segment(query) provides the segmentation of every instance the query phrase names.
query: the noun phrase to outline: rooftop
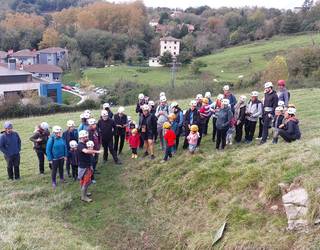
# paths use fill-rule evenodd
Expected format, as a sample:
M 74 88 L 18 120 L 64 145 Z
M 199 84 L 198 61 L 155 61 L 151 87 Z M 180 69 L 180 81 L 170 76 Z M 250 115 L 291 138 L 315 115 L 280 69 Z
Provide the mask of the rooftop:
M 12 57 L 36 57 L 37 53 L 36 51 L 32 51 L 28 49 L 23 49 L 25 50 L 21 50 L 16 52 L 12 54 Z
M 0 64 L 0 76 L 16 76 L 31 75 L 31 73 L 25 71 L 17 70 L 9 70 L 7 66 L 4 65 L 6 64 Z
M 171 36 L 167 36 L 169 37 L 164 37 L 159 40 L 161 41 L 180 41 L 180 39 L 177 39 Z
M 28 71 L 26 72 L 39 73 L 61 73 L 64 71 L 61 68 L 55 65 L 43 64 L 36 64 L 32 65 L 27 65 L 23 66 L 23 70 Z
M 66 49 L 58 47 L 52 47 L 44 49 L 38 51 L 38 53 L 57 53 L 66 51 Z

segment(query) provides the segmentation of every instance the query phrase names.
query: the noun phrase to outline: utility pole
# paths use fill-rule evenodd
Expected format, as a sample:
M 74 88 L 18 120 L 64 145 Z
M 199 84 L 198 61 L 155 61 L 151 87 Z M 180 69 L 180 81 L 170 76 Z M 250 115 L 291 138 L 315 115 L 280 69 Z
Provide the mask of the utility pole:
M 171 70 L 171 82 L 172 88 L 175 88 L 175 84 L 176 72 L 176 57 L 173 57 L 172 65 Z

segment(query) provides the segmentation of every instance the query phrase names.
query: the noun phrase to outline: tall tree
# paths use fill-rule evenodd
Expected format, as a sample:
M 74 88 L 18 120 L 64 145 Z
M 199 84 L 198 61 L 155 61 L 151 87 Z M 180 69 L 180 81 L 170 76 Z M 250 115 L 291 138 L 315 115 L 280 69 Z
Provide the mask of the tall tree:
M 59 46 L 60 40 L 59 33 L 53 28 L 48 27 L 45 31 L 44 31 L 42 39 L 40 43 L 39 44 L 39 48 L 41 49 L 51 47 L 55 47 Z

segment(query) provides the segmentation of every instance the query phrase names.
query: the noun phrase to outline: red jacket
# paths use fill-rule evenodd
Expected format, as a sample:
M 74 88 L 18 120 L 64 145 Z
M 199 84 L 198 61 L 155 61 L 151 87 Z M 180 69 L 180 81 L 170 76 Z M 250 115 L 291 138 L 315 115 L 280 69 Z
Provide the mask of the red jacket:
M 169 129 L 171 130 L 167 130 L 164 136 L 164 138 L 166 141 L 168 146 L 171 147 L 175 145 L 176 136 L 173 130 Z
M 132 133 L 129 137 L 129 144 L 131 148 L 138 148 L 140 145 L 140 135 L 137 133 L 136 135 L 132 135 Z

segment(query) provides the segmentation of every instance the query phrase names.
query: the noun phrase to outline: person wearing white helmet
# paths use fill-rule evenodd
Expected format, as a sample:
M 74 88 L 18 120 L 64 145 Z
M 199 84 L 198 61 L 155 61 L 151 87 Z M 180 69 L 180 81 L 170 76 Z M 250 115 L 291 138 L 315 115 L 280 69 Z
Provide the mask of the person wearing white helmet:
M 156 110 L 155 117 L 156 115 L 157 121 L 157 134 L 160 141 L 160 145 L 162 150 L 164 150 L 164 146 L 163 131 L 163 124 L 168 121 L 168 116 L 170 111 L 168 106 L 166 97 L 165 96 L 161 96 L 160 99 L 160 103 Z
M 154 115 L 155 115 L 156 111 L 156 106 L 154 101 L 150 100 L 149 99 L 148 104 L 150 108 L 150 113 Z
M 160 92 L 159 97 L 160 99 L 162 96 L 166 97 L 166 96 L 165 92 Z
M 94 150 L 99 151 L 101 147 L 101 135 L 97 128 L 97 122 L 94 118 L 90 118 L 88 121 L 89 126 L 88 129 L 88 139 L 94 142 Z M 100 174 L 96 169 L 97 164 L 98 164 L 99 155 L 97 152 L 92 158 L 92 165 L 94 173 L 93 172 L 92 182 L 94 183 L 96 182 L 94 176 L 94 174 Z
M 236 143 L 240 143 L 242 139 L 243 131 L 243 127 L 245 123 L 246 111 L 246 96 L 242 95 L 241 95 L 239 99 L 239 101 L 235 106 L 235 110 L 234 117 L 236 121 L 236 128 L 235 126 L 236 134 L 235 139 Z
M 46 145 L 48 141 L 50 134 L 49 129 L 49 125 L 47 122 L 43 122 L 37 126 L 36 129 L 33 134 L 30 138 L 30 141 L 32 141 L 34 145 L 33 148 L 37 155 L 39 168 L 39 172 L 42 176 L 43 175 L 45 171 L 44 164 L 46 152 Z M 49 164 L 49 168 L 51 169 L 52 167 L 50 163 Z
M 121 154 L 122 151 L 124 146 L 126 132 L 126 128 L 128 124 L 128 119 L 126 113 L 125 115 L 125 111 L 124 107 L 119 107 L 118 112 L 114 117 L 114 118 L 116 125 L 116 129 L 114 137 L 115 141 L 114 142 L 114 149 L 117 154 Z
M 110 118 L 109 118 L 108 114 L 106 110 L 102 110 L 101 113 L 101 117 L 98 122 L 97 125 L 99 133 L 100 132 L 102 140 L 102 145 L 104 149 L 103 160 L 106 162 L 108 159 L 108 152 L 109 150 L 116 164 L 118 165 L 122 164 L 114 150 L 114 144 L 113 140 L 114 134 L 116 130 L 116 124 L 114 120 Z
M 106 110 L 108 113 L 108 117 L 112 119 L 113 117 L 113 112 L 111 111 L 111 107 L 109 103 L 104 103 L 103 106 L 103 110 Z
M 273 90 L 273 86 L 272 82 L 266 82 L 264 86 L 265 87 L 264 96 L 264 102 L 263 107 L 264 105 L 263 116 L 263 124 L 262 137 L 260 143 L 261 144 L 267 143 L 266 142 L 268 137 L 269 131 L 270 126 L 275 113 L 275 110 L 278 105 L 278 98 L 277 93 Z
M 194 125 L 195 125 L 199 126 L 199 119 L 200 119 L 198 110 L 197 109 L 197 102 L 196 100 L 192 100 L 190 103 L 190 108 L 186 111 L 184 119 L 185 138 L 183 146 L 183 149 L 188 149 L 189 145 L 188 140 L 188 138 L 187 138 L 190 133 L 191 126 Z
M 150 98 L 146 96 L 142 93 L 141 92 L 138 96 L 138 101 L 136 107 L 136 113 L 140 115 L 141 115 L 143 111 L 142 108 L 143 105 L 148 104 L 149 99 Z
M 172 127 L 174 128 L 175 127 L 176 141 L 175 147 L 175 151 L 177 151 L 179 146 L 180 138 L 181 135 L 183 130 L 184 117 L 183 110 L 182 110 L 177 102 L 173 102 L 171 105 L 172 112 L 175 114 L 176 118 L 173 123 L 177 125 Z
M 200 109 L 202 105 L 202 103 L 203 95 L 201 94 L 197 94 L 195 99 L 197 103 L 197 109 Z
M 301 139 L 301 132 L 299 126 L 299 121 L 296 117 L 296 108 L 290 107 L 286 110 L 285 115 L 285 120 L 284 124 L 280 125 L 279 132 L 278 130 L 279 136 L 280 136 L 287 142 L 293 142 L 293 141 Z
M 217 137 L 216 144 L 216 148 L 217 150 L 221 149 L 223 150 L 225 148 L 226 144 L 226 140 L 227 132 L 230 126 L 231 120 L 233 116 L 233 114 L 230 107 L 229 108 L 230 102 L 228 99 L 223 99 L 221 102 L 221 107 L 217 113 L 216 111 L 217 122 L 216 120 Z
M 144 157 L 150 155 L 151 159 L 151 160 L 155 159 L 154 152 L 154 141 L 157 131 L 157 124 L 156 117 L 150 113 L 150 107 L 146 104 L 142 106 L 142 108 L 143 112 L 139 119 L 138 131 L 140 132 L 140 136 L 141 140 L 140 148 L 144 146 L 145 154 L 144 152 Z
M 79 162 L 78 149 L 77 151 L 78 144 L 76 140 L 71 140 L 69 143 L 68 159 L 69 163 L 71 166 L 72 173 L 72 177 L 74 180 L 75 182 L 78 178 L 78 166 Z
M 87 130 L 88 126 L 87 120 L 90 118 L 90 114 L 86 112 L 85 112 L 81 114 L 80 115 L 81 123 L 78 128 L 78 132 L 82 130 Z
M 100 149 L 99 151 L 93 149 L 89 149 L 86 144 L 89 140 L 89 135 L 87 131 L 86 130 L 83 130 L 79 131 L 79 141 L 77 149 L 78 153 L 78 179 L 80 180 L 81 194 L 81 200 L 85 202 L 92 202 L 92 200 L 88 196 L 92 195 L 87 191 L 89 186 L 92 182 L 93 171 L 92 162 L 92 158 L 95 154 L 99 154 L 101 153 Z
M 262 103 L 258 98 L 259 94 L 256 90 L 251 93 L 251 98 L 247 105 L 246 110 L 245 130 L 245 141 L 247 144 L 252 143 L 256 128 L 256 125 L 258 121 L 262 116 L 263 108 Z
M 63 136 L 62 136 L 65 141 L 67 147 L 67 151 L 70 152 L 70 141 L 78 141 L 78 130 L 74 128 L 76 127 L 74 120 L 68 120 L 67 123 L 67 129 L 63 132 Z M 70 171 L 70 167 L 71 163 L 70 162 L 70 155 L 68 152 L 68 155 L 66 163 L 66 169 L 68 177 L 71 178 L 72 176 Z
M 52 186 L 55 190 L 57 184 L 56 179 L 57 171 L 59 171 L 60 182 L 63 183 L 65 182 L 64 177 L 64 163 L 67 159 L 68 154 L 67 149 L 67 147 L 65 141 L 62 137 L 62 128 L 59 126 L 54 126 L 52 130 L 53 134 L 50 137 L 47 143 L 46 148 L 46 152 L 48 160 L 52 165 L 51 177 L 52 181 Z
M 229 105 L 230 103 L 232 113 L 234 113 L 234 107 L 237 102 L 237 100 L 235 96 L 231 93 L 229 85 L 225 85 L 223 88 L 224 96 L 224 98 L 229 100 Z
M 284 116 L 283 114 L 284 110 L 282 106 L 278 106 L 275 110 L 275 114 L 274 118 L 272 122 L 272 127 L 273 137 L 272 144 L 277 144 L 278 142 L 278 132 L 281 125 L 284 121 Z

